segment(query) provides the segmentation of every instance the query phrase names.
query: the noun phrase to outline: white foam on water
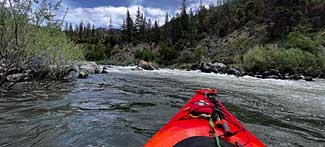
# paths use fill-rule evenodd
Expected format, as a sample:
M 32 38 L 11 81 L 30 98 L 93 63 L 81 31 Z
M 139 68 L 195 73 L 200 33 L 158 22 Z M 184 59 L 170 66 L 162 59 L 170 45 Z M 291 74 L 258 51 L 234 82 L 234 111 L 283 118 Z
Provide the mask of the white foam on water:
M 272 95 L 274 96 L 265 100 L 270 101 L 285 101 L 285 103 L 291 103 L 303 110 L 306 107 L 310 108 L 314 108 L 325 112 L 325 80 L 321 79 L 316 79 L 312 82 L 308 82 L 301 80 L 297 81 L 291 80 L 267 79 L 261 79 L 253 77 L 247 76 L 241 77 L 237 77 L 233 75 L 221 74 L 207 73 L 203 73 L 199 71 L 190 71 L 174 69 L 163 69 L 150 71 L 138 70 L 133 70 L 137 67 L 133 66 L 129 66 L 125 67 L 119 66 L 113 66 L 111 72 L 130 74 L 140 75 L 144 77 L 159 78 L 164 78 L 178 80 L 184 82 L 188 82 L 200 85 L 207 87 L 215 88 L 223 90 L 228 90 L 234 92 L 243 92 L 250 93 L 256 95 Z

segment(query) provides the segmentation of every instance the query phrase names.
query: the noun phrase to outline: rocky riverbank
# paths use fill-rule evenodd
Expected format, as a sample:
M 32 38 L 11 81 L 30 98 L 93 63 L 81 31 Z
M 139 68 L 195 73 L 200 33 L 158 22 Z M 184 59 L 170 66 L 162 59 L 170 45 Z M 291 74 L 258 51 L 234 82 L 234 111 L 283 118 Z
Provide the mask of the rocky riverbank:
M 19 68 L 1 69 L 3 70 L 0 70 L 5 72 L 0 72 L 1 77 L 1 85 L 2 89 L 9 89 L 15 84 L 24 82 L 42 80 L 42 81 L 51 80 L 58 80 L 71 81 L 80 78 L 87 78 L 89 75 L 94 74 L 104 74 L 108 73 L 110 66 L 102 66 L 98 65 L 94 62 L 82 61 L 84 62 L 76 62 L 70 65 L 50 65 L 46 67 L 41 67 L 41 63 L 30 63 L 28 66 Z
M 322 78 L 322 75 L 313 75 L 315 76 L 310 75 L 298 74 L 282 73 L 278 70 L 272 69 L 262 72 L 248 72 L 237 66 L 232 66 L 234 65 L 229 66 L 225 65 L 226 64 L 215 62 L 216 63 L 202 62 L 197 64 L 193 64 L 188 70 L 199 70 L 206 73 L 216 73 L 234 75 L 239 77 L 248 75 L 253 77 L 267 79 L 274 79 L 293 80 L 300 80 L 313 81 L 313 78 Z
M 246 76 L 250 76 L 258 78 L 267 79 L 272 79 L 293 80 L 298 80 L 313 81 L 314 78 L 322 78 L 322 75 L 314 75 L 314 76 L 310 74 L 309 75 L 299 74 L 281 73 L 280 71 L 273 69 L 268 70 L 263 72 L 249 72 L 245 71 L 241 68 L 238 66 L 230 65 L 226 65 L 222 63 L 214 62 L 215 63 L 207 62 L 199 62 L 201 63 L 194 64 L 190 66 L 187 70 L 199 70 L 202 72 L 206 73 L 210 73 L 234 75 L 238 77 Z M 140 70 L 157 70 L 158 66 L 150 62 L 148 62 L 141 60 L 137 65 L 137 69 Z

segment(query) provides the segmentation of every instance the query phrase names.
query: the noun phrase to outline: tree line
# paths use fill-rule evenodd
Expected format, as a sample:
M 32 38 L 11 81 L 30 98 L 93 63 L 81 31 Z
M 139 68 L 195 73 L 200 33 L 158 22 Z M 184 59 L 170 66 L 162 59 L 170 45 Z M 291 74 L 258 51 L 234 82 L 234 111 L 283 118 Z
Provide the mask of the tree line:
M 270 43 L 279 41 L 286 42 L 289 32 L 298 32 L 305 33 L 316 32 L 324 28 L 325 24 L 325 2 L 321 0 L 250 0 L 220 0 L 215 4 L 210 4 L 207 8 L 201 1 L 198 10 L 193 11 L 193 8 L 188 8 L 189 4 L 187 0 L 182 0 L 180 4 L 180 12 L 173 16 L 166 12 L 165 22 L 160 22 L 157 20 L 152 20 L 146 17 L 139 7 L 136 13 L 136 17 L 133 19 L 128 9 L 125 18 L 120 29 L 118 30 L 103 28 L 96 28 L 90 24 L 84 25 L 82 21 L 78 26 L 66 25 L 66 31 L 77 43 L 86 45 L 87 59 L 92 60 L 99 60 L 106 59 L 111 56 L 110 52 L 115 45 L 121 45 L 134 42 L 156 43 L 161 49 L 158 53 L 150 53 L 161 61 L 178 58 L 183 58 L 164 64 L 171 64 L 179 62 L 193 62 L 197 61 L 197 57 L 206 52 L 204 48 L 195 48 L 185 57 L 179 56 L 182 51 L 199 45 L 201 40 L 207 37 L 221 38 L 226 36 L 236 30 L 246 27 L 253 27 L 258 24 L 266 26 L 266 31 L 267 37 L 262 40 L 261 44 Z M 144 54 L 149 55 L 146 50 Z M 136 56 L 141 57 L 140 53 Z

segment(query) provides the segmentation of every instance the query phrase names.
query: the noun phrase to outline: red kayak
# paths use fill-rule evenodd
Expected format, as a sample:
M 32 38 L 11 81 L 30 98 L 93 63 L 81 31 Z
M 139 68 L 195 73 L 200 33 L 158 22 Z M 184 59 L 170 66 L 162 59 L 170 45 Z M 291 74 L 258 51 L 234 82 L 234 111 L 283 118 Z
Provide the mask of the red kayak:
M 244 127 L 216 98 L 217 93 L 215 89 L 203 89 L 201 90 L 197 90 L 195 95 L 169 122 L 146 143 L 145 147 L 215 147 L 264 147 L 266 146 Z

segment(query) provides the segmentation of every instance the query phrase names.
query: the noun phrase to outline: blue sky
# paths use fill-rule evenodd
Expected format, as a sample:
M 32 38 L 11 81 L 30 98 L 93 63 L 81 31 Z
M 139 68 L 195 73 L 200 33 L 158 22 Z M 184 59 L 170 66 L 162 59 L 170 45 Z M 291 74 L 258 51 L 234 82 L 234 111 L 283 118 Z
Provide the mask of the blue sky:
M 178 12 L 180 3 L 181 0 L 64 0 L 61 6 L 62 10 L 57 13 L 58 16 L 62 16 L 62 11 L 68 8 L 69 10 L 65 18 L 65 21 L 70 22 L 74 24 L 79 24 L 80 21 L 83 20 L 83 22 L 93 24 L 97 27 L 107 27 L 109 24 L 109 20 L 111 16 L 114 28 L 119 28 L 122 23 L 128 9 L 133 17 L 135 17 L 138 5 L 147 18 L 149 18 L 153 21 L 158 20 L 161 26 L 165 20 L 165 16 L 166 12 L 171 13 L 169 14 L 174 15 Z M 197 9 L 199 4 L 199 0 L 187 0 L 187 5 L 193 9 Z M 207 5 L 211 3 L 216 3 L 217 0 L 203 0 L 203 4 Z

